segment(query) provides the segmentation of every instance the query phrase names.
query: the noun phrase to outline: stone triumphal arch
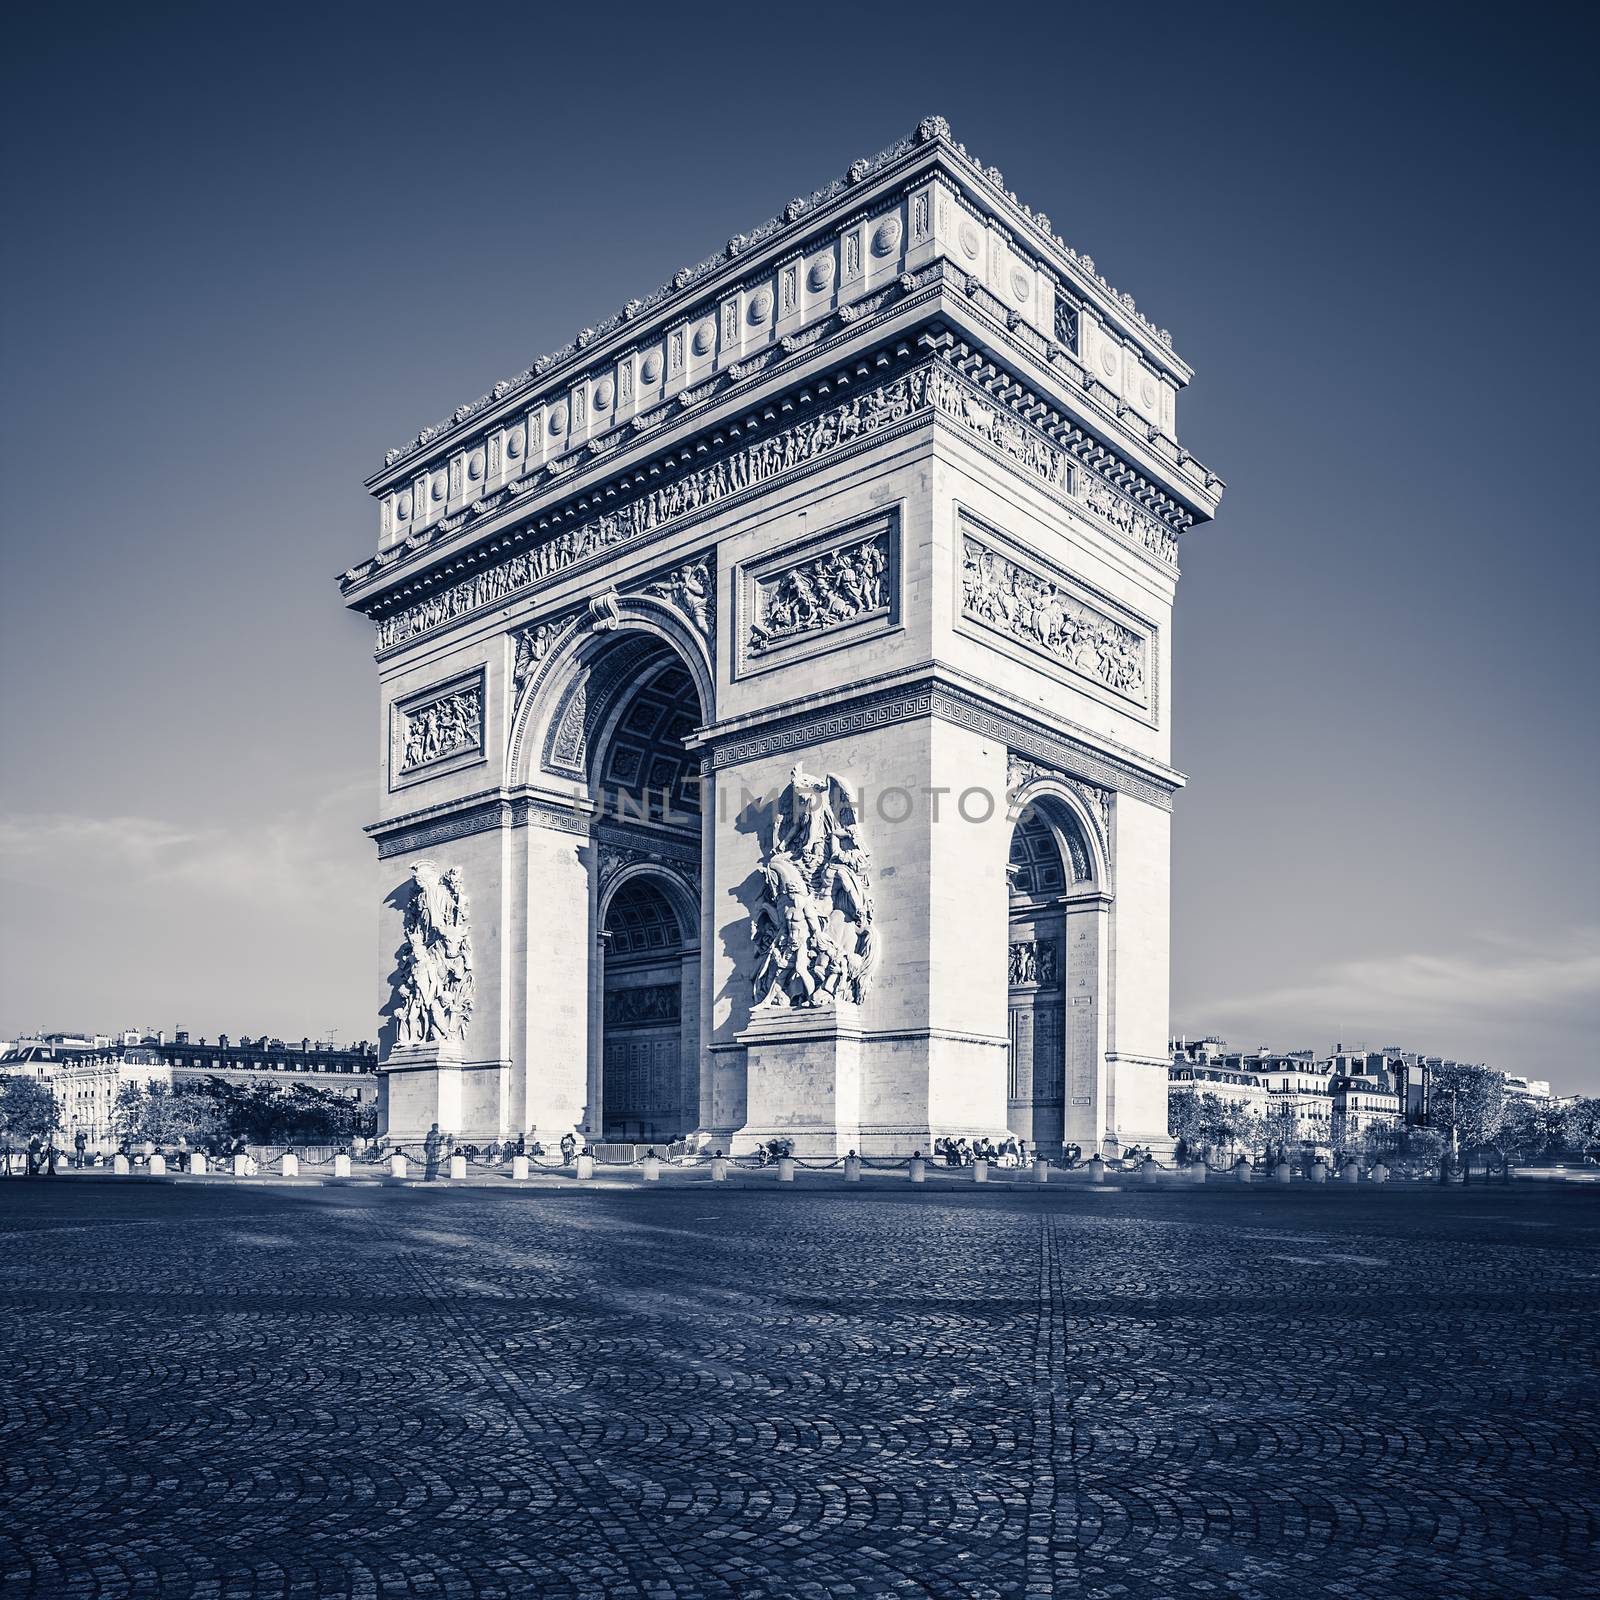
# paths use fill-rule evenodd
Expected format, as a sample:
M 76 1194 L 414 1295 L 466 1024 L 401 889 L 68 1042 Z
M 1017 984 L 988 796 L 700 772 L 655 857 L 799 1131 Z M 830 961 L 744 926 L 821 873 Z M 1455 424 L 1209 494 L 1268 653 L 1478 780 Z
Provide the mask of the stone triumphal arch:
M 369 484 L 379 506 L 378 554 L 343 575 L 345 601 L 375 621 L 381 690 L 379 863 L 385 1129 L 401 1141 L 440 1127 L 478 1141 L 519 1134 L 743 1148 L 783 1135 L 803 1153 L 906 1153 L 940 1136 L 1017 1134 L 1045 1150 L 1165 1138 L 1169 888 L 1171 627 L 1180 536 L 1215 513 L 1222 483 L 1176 442 L 1175 399 L 1191 375 L 1169 340 L 931 117 L 913 135 L 726 247 L 391 453 Z

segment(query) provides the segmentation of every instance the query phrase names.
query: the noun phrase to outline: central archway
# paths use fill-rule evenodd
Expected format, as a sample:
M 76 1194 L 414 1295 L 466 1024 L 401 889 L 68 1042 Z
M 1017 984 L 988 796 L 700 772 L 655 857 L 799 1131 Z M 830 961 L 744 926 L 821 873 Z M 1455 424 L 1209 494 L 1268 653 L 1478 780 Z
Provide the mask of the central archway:
M 695 1056 L 698 1040 L 684 1038 L 684 1018 L 697 981 L 698 963 L 690 961 L 681 921 L 656 874 L 633 875 L 609 897 L 604 915 L 600 1135 L 603 1142 L 668 1144 L 692 1132 L 698 1118 L 698 1089 Z

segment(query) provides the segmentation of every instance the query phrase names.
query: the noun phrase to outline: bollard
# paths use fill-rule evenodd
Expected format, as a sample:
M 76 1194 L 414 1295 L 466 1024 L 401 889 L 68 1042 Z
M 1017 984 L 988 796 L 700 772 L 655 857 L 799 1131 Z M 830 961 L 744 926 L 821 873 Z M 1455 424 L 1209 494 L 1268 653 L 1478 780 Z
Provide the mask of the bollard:
M 1358 1163 L 1352 1158 L 1344 1166 L 1342 1174 L 1343 1181 L 1347 1184 L 1357 1184 L 1360 1180 L 1360 1171 Z
M 1208 1167 L 1206 1160 L 1202 1159 L 1190 1163 L 1187 1175 L 1192 1183 L 1203 1184 L 1207 1181 Z
M 249 1177 L 249 1157 L 242 1152 L 234 1154 L 232 1161 L 232 1170 L 235 1177 Z
M 449 1176 L 452 1181 L 464 1180 L 467 1176 L 467 1158 L 460 1154 L 452 1154 L 449 1161 Z
M 584 1153 L 576 1156 L 575 1169 L 576 1180 L 582 1181 L 592 1179 L 594 1175 L 594 1156 Z
M 397 1152 L 390 1156 L 390 1174 L 392 1178 L 406 1180 L 408 1173 L 408 1161 L 404 1153 Z
M 713 1182 L 726 1182 L 728 1174 L 728 1162 L 726 1158 L 719 1154 L 712 1158 L 710 1165 L 710 1177 Z
M 1107 1171 L 1105 1160 L 1098 1152 L 1090 1158 L 1088 1165 L 1089 1180 L 1094 1184 L 1104 1183 Z
M 975 1183 L 986 1183 L 988 1178 L 988 1161 L 982 1158 L 974 1160 L 972 1176 Z
M 1159 1168 L 1153 1156 L 1147 1155 L 1140 1164 L 1139 1175 L 1141 1183 L 1147 1186 L 1154 1186 L 1159 1181 Z
M 1044 1162 L 1036 1158 L 1032 1165 L 1032 1179 L 1037 1184 L 1046 1184 L 1049 1179 L 1049 1166 Z
M 351 1174 L 351 1159 L 349 1155 L 341 1152 L 335 1155 L 333 1164 L 335 1178 L 349 1178 Z
M 844 1161 L 844 1179 L 848 1182 L 861 1182 L 862 1162 L 854 1151 L 850 1151 Z
M 925 1182 L 925 1162 L 918 1153 L 909 1160 L 909 1174 L 911 1182 L 919 1184 Z
M 282 1156 L 281 1165 L 281 1175 L 286 1178 L 297 1178 L 299 1174 L 299 1158 L 295 1152 L 286 1150 Z
M 118 1152 L 113 1159 L 113 1171 L 115 1176 L 128 1176 L 130 1172 L 130 1165 L 128 1157 Z
M 1386 1183 L 1389 1178 L 1389 1170 L 1384 1162 L 1379 1161 L 1374 1164 L 1370 1176 L 1370 1180 L 1375 1183 Z
M 1279 1184 L 1286 1185 L 1290 1184 L 1292 1180 L 1292 1174 L 1290 1165 L 1287 1160 L 1282 1160 L 1274 1166 L 1274 1181 Z
M 795 1181 L 795 1162 L 793 1157 L 785 1155 L 779 1158 L 777 1164 L 777 1181 L 785 1183 L 791 1183 Z
M 1247 1159 L 1241 1157 L 1235 1166 L 1234 1175 L 1237 1182 L 1243 1184 L 1248 1184 L 1254 1181 L 1253 1164 Z
M 652 1149 L 643 1159 L 641 1163 L 641 1171 L 643 1180 L 647 1182 L 655 1182 L 659 1180 L 660 1172 L 660 1160 Z
M 151 1176 L 164 1176 L 166 1172 L 166 1162 L 164 1156 L 158 1153 L 149 1156 L 149 1172 Z
M 1310 1181 L 1315 1184 L 1325 1184 L 1328 1180 L 1328 1168 L 1325 1162 L 1319 1157 L 1313 1164 L 1310 1171 Z
M 513 1156 L 512 1165 L 512 1181 L 526 1181 L 529 1176 L 529 1158 L 525 1155 Z
M 205 1175 L 208 1169 L 207 1157 L 203 1152 L 195 1151 L 188 1158 L 188 1171 L 195 1175 Z

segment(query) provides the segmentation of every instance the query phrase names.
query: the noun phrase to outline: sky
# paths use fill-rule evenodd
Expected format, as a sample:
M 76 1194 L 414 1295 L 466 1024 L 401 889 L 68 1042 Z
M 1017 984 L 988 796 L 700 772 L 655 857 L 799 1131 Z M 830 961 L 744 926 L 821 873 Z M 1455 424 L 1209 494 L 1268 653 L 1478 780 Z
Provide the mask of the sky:
M 394 5 L 28 8 L 11 19 L 4 67 L 3 597 L 0 601 L 0 1038 L 36 1028 L 187 1027 L 198 1033 L 375 1036 L 370 821 L 378 783 L 370 625 L 341 608 L 334 575 L 373 550 L 377 516 L 361 485 L 384 451 L 934 114 L 1163 327 L 1197 375 L 1178 406 L 1183 442 L 1229 481 L 1219 520 L 1185 538 L 1175 634 L 1174 761 L 1190 778 L 1174 819 L 1173 1030 L 1294 1049 L 1361 1040 L 1480 1060 L 1600 1093 L 1600 851 L 1595 850 L 1596 514 L 1578 475 L 1592 452 L 1595 111 L 1574 8 L 1372 7 L 1055 4 L 1015 22 L 962 7 L 699 7 L 475 11 Z

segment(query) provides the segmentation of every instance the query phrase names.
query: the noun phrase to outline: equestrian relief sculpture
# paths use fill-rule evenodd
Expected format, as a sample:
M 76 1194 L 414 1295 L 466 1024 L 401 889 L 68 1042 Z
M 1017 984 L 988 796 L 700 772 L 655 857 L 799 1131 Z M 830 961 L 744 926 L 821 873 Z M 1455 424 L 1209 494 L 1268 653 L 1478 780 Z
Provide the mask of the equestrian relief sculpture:
M 405 946 L 401 954 L 401 975 L 397 988 L 397 1020 L 400 1045 L 412 1047 L 461 1039 L 472 1014 L 474 980 L 467 900 L 458 866 L 440 872 L 430 861 L 417 861 L 412 868 L 412 890 L 404 921 Z
M 830 1005 L 841 999 L 859 1004 L 865 994 L 877 954 L 869 858 L 859 839 L 856 803 L 848 786 L 835 775 L 820 780 L 796 766 L 775 810 L 773 835 L 761 867 L 765 892 L 751 924 L 756 957 L 752 990 L 756 1009 Z

